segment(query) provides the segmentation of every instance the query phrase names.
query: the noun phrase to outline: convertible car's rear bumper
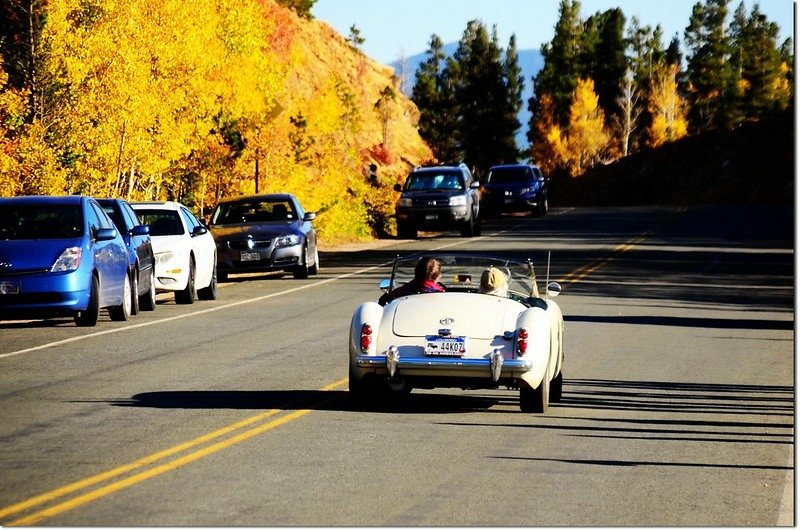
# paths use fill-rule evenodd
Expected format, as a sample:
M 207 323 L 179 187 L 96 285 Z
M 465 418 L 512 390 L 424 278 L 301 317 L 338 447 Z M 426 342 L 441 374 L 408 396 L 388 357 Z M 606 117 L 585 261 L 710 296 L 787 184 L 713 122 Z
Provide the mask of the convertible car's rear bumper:
M 386 355 L 357 355 L 356 360 L 356 367 L 363 369 L 371 369 L 379 373 L 386 373 L 389 377 L 393 377 L 397 374 L 420 375 L 458 375 L 464 377 L 490 378 L 495 382 L 501 379 L 517 377 L 533 368 L 533 359 L 515 358 L 506 360 L 498 349 L 488 357 L 482 358 L 400 356 L 399 352 L 395 349 L 391 349 Z

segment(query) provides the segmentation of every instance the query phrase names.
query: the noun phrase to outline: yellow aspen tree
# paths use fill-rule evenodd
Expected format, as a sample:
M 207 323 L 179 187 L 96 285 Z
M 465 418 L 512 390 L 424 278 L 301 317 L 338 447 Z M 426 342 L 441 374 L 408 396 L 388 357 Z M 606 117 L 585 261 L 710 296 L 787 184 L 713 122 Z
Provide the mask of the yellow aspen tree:
M 565 148 L 562 130 L 556 122 L 555 117 L 555 107 L 553 99 L 549 94 L 543 94 L 539 100 L 540 112 L 539 118 L 534 124 L 537 130 L 536 138 L 543 139 L 531 144 L 531 158 L 541 169 L 546 174 L 551 174 L 562 166 Z
M 576 177 L 581 175 L 588 169 L 597 163 L 610 144 L 611 138 L 605 127 L 604 114 L 598 103 L 599 99 L 594 90 L 594 82 L 590 79 L 579 79 L 572 100 L 570 111 L 569 125 L 566 142 L 565 161 L 572 177 Z
M 686 104 L 681 98 L 678 91 L 677 76 L 677 65 L 670 65 L 658 68 L 652 82 L 648 102 L 648 109 L 653 117 L 652 122 L 648 130 L 648 146 L 657 147 L 666 142 L 671 142 L 683 137 L 687 134 Z

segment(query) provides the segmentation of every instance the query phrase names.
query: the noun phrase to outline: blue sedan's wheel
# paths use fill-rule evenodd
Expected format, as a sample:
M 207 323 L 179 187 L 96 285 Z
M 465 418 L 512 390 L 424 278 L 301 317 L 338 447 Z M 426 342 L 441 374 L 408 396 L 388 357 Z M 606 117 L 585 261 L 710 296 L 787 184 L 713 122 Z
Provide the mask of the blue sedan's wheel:
M 99 317 L 99 289 L 97 277 L 93 277 L 91 283 L 89 301 L 88 305 L 86 309 L 77 313 L 74 318 L 76 325 L 82 327 L 92 327 L 96 325 Z
M 139 302 L 139 296 L 138 292 L 139 288 L 139 284 L 138 279 L 139 275 L 138 270 L 134 270 L 132 275 L 131 296 L 131 307 L 130 314 L 134 315 L 138 314 L 140 309 Z
M 150 286 L 148 292 L 141 296 L 139 300 L 139 305 L 140 309 L 147 311 L 153 311 L 156 306 L 156 298 L 155 277 L 154 272 L 151 271 L 150 278 Z

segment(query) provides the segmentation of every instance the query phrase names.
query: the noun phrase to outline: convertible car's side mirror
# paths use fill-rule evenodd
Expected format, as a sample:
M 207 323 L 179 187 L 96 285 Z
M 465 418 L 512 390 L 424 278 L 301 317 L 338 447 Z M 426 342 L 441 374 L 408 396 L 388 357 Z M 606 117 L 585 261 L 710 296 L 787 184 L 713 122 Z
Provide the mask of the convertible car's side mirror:
M 390 280 L 388 279 L 384 279 L 380 281 L 379 286 L 380 289 L 385 292 L 388 292 L 390 285 Z
M 561 292 L 562 289 L 559 283 L 555 282 L 550 282 L 547 286 L 546 291 L 546 295 L 553 297 L 558 296 Z

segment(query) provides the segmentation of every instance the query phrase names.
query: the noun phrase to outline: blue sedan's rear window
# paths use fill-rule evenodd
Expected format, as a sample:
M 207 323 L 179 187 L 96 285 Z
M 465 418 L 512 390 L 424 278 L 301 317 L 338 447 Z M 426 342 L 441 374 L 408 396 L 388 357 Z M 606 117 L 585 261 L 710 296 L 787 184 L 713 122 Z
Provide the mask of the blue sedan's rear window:
M 0 240 L 46 239 L 70 239 L 82 236 L 84 223 L 80 205 L 50 204 L 19 204 L 8 203 L 0 205 Z

